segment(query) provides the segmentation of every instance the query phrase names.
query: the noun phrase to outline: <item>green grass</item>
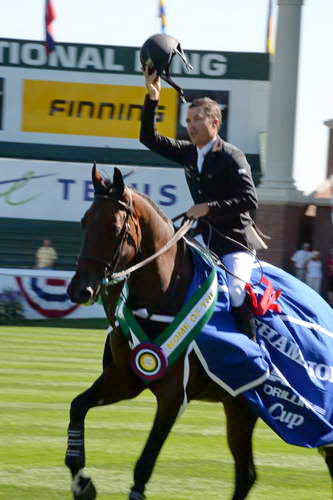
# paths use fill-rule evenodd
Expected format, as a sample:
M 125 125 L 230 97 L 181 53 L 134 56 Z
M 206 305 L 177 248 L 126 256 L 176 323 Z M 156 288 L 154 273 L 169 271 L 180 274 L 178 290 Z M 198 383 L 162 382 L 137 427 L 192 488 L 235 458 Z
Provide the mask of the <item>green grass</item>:
M 38 326 L 4 326 L 0 328 L 0 499 L 13 500 L 71 500 L 69 473 L 63 464 L 70 401 L 93 382 L 100 372 L 105 335 L 103 330 L 74 329 L 69 327 L 53 328 L 43 325 Z M 230 499 L 233 485 L 233 462 L 226 443 L 224 415 L 220 405 L 193 402 L 175 426 L 159 458 L 152 479 L 147 488 L 148 500 L 205 500 Z M 99 492 L 99 499 L 125 500 L 132 481 L 133 466 L 141 451 L 153 419 L 155 404 L 150 392 L 146 391 L 134 401 L 91 410 L 86 418 L 86 442 L 87 472 L 91 474 Z M 331 485 L 326 466 L 316 450 L 309 450 L 285 444 L 261 421 L 255 431 L 255 456 L 259 479 L 248 498 L 254 500 L 328 500 L 331 496 Z
M 82 318 L 77 319 L 40 319 L 33 320 L 23 319 L 14 325 L 17 326 L 27 326 L 48 327 L 46 328 L 52 327 L 70 329 L 74 328 L 87 329 L 101 329 L 106 330 L 108 324 L 107 320 L 103 318 Z

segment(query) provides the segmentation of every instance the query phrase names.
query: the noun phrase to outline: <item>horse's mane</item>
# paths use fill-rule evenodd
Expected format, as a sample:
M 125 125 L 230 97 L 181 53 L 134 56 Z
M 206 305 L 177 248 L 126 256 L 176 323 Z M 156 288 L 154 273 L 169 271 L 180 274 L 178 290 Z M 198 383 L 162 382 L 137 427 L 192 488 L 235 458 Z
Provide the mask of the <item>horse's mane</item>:
M 137 194 L 146 200 L 157 212 L 165 222 L 172 226 L 172 222 L 171 221 L 157 204 L 147 195 L 140 192 L 134 188 L 128 188 L 130 189 L 135 193 Z
M 173 225 L 171 221 L 157 204 L 147 195 L 141 192 L 134 188 L 130 188 L 129 186 L 126 186 L 128 189 L 140 196 L 150 204 L 165 222 L 169 224 L 172 228 L 174 226 Z M 100 186 L 100 190 L 103 195 L 105 191 L 109 193 L 112 186 L 112 182 L 110 178 L 108 177 L 104 177 L 104 181 L 102 186 Z

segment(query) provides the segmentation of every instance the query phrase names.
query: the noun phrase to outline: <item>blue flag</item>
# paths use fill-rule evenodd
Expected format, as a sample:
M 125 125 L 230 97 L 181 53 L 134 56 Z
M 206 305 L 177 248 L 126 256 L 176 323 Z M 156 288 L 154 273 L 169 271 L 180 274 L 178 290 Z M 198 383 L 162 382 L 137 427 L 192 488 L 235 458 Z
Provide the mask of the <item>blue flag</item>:
M 208 376 L 233 396 L 243 395 L 251 405 L 256 413 L 283 439 L 288 443 L 306 447 L 318 447 L 333 443 L 333 310 L 321 296 L 302 282 L 277 267 L 261 262 L 261 266 L 253 266 L 252 285 L 259 302 L 263 302 L 267 286 L 265 282 L 272 286 L 273 291 L 282 290 L 281 294 L 274 294 L 278 308 L 271 307 L 255 316 L 256 342 L 239 333 L 230 310 L 230 300 L 225 272 L 218 268 L 219 296 L 214 314 L 193 343 L 194 350 Z M 209 266 L 199 258 L 194 255 L 195 274 L 187 294 L 197 289 L 210 271 Z M 261 280 L 261 268 L 267 280 Z

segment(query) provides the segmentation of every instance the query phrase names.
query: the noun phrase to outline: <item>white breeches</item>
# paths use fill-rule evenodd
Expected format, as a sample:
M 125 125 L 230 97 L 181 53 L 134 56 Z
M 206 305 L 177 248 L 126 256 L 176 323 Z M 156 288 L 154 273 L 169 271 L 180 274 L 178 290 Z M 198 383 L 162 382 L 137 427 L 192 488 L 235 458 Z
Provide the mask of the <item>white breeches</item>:
M 226 269 L 232 273 L 233 275 L 226 273 L 227 280 L 227 284 L 229 291 L 232 307 L 238 307 L 242 305 L 244 301 L 246 293 L 245 290 L 245 284 L 250 281 L 255 255 L 245 251 L 237 251 L 221 256 L 220 258 Z
M 255 250 L 252 253 L 244 251 L 235 251 L 219 257 L 224 265 L 235 277 L 226 272 L 227 284 L 229 291 L 231 303 L 232 307 L 238 307 L 242 305 L 244 301 L 246 293 L 245 290 L 245 284 L 250 281 L 255 255 Z M 199 234 L 194 238 L 203 246 L 207 247 L 201 235 Z

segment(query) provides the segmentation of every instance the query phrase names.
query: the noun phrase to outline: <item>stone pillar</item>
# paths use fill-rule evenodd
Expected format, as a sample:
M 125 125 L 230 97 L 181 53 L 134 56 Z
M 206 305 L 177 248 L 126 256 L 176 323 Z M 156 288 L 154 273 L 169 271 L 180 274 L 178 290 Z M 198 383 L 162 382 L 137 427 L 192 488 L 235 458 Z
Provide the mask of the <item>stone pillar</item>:
M 262 183 L 258 191 L 261 200 L 280 201 L 293 201 L 297 193 L 292 173 L 293 167 L 294 137 L 298 66 L 301 10 L 304 0 L 278 0 L 278 16 L 275 53 L 272 58 L 271 69 L 271 88 L 269 112 L 268 129 L 267 164 Z
M 260 257 L 288 270 L 290 257 L 299 245 L 304 231 L 304 215 L 307 205 L 307 201 L 302 192 L 297 191 L 293 177 L 294 136 L 297 87 L 299 50 L 301 11 L 303 0 L 278 0 L 278 17 L 275 50 L 275 54 L 271 57 L 271 87 L 268 126 L 268 136 L 266 166 L 262 182 L 258 189 L 259 207 L 257 211 L 256 222 L 271 238 L 268 251 L 260 252 Z

